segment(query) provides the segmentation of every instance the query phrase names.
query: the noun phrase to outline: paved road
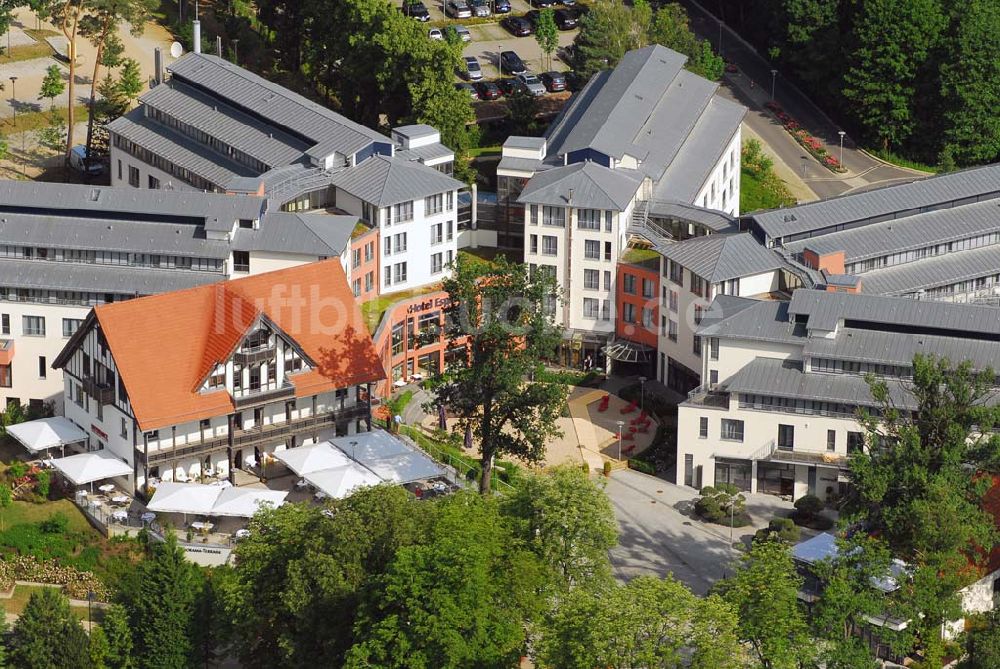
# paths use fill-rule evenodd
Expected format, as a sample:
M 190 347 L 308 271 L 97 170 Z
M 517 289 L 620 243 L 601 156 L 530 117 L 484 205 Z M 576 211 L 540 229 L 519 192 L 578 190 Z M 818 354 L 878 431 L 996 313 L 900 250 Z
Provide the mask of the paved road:
M 771 64 L 762 57 L 734 31 L 723 23 L 721 33 L 719 20 L 696 0 L 679 0 L 691 16 L 692 27 L 699 36 L 710 41 L 725 58 L 737 65 L 740 74 L 726 76 L 725 85 L 731 96 L 752 109 L 745 122 L 769 145 L 782 161 L 797 172 L 818 197 L 825 198 L 853 191 L 913 180 L 926 174 L 885 164 L 857 150 L 850 136 L 845 137 L 843 163 L 849 172 L 844 175 L 834 174 L 818 163 L 791 138 L 769 114 L 763 113 L 763 104 L 771 98 L 772 85 Z M 774 79 L 774 97 L 790 115 L 815 136 L 823 140 L 830 154 L 840 157 L 839 126 L 809 99 L 782 76 L 780 71 Z

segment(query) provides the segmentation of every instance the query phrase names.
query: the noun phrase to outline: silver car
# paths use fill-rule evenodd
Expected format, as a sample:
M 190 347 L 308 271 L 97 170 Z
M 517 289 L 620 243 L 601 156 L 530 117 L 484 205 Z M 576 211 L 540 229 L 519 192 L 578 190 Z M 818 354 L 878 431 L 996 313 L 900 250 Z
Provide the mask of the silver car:
M 485 0 L 470 0 L 469 4 L 470 4 L 472 10 L 473 16 L 483 18 L 491 16 L 492 14 L 489 3 Z
M 483 79 L 483 72 L 480 64 L 475 56 L 466 56 L 463 58 L 465 70 L 461 73 L 463 77 L 470 81 L 478 81 Z
M 471 10 L 465 0 L 449 0 L 446 5 L 445 14 L 452 18 L 471 18 L 472 14 Z
M 541 81 L 536 75 L 527 72 L 517 75 L 516 79 L 525 90 L 535 96 L 543 96 L 546 92 L 545 87 Z

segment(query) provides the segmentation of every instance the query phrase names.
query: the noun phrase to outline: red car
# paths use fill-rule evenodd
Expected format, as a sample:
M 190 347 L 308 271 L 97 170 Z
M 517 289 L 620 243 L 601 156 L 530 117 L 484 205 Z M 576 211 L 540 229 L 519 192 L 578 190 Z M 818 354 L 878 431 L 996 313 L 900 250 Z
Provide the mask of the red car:
M 497 84 L 491 81 L 482 81 L 477 84 L 477 89 L 481 100 L 495 100 L 501 97 L 501 91 Z

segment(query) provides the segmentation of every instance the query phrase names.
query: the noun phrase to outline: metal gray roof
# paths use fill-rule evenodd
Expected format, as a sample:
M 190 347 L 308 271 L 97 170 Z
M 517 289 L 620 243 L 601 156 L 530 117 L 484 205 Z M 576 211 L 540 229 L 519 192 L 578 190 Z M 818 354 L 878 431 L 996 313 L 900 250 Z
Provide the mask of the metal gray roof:
M 412 139 L 437 135 L 438 131 L 434 127 L 427 124 L 410 124 L 392 128 L 392 132 L 406 138 Z
M 185 217 L 228 222 L 226 230 L 238 219 L 258 219 L 265 207 L 266 199 L 247 195 L 238 197 L 221 194 L 192 191 L 122 188 L 30 181 L 0 180 L 0 212 L 11 211 L 15 208 L 66 210 L 67 215 L 86 216 L 89 211 L 100 217 L 101 212 L 132 213 L 147 216 L 162 216 L 166 222 L 175 217 Z
M 806 333 L 805 329 L 789 322 L 788 301 L 756 300 L 719 295 L 714 299 L 701 324 L 696 331 L 699 336 L 783 343 L 801 343 Z
M 377 155 L 366 160 L 356 167 L 341 172 L 333 176 L 332 184 L 366 202 L 382 207 L 462 188 L 464 184 L 434 169 L 417 162 Z
M 583 162 L 546 170 L 537 174 L 529 180 L 517 201 L 526 203 L 568 206 L 571 190 L 573 207 L 624 211 L 634 197 L 640 185 L 639 175 L 631 170 L 614 170 L 589 162 Z
M 937 328 L 974 335 L 1000 336 L 1000 310 L 994 307 L 919 300 L 904 298 L 801 289 L 793 292 L 788 309 L 789 315 L 807 317 L 809 329 L 833 331 L 842 320 L 926 328 Z
M 967 360 L 977 369 L 996 368 L 1000 359 L 1000 342 L 954 337 L 903 333 L 851 328 L 842 328 L 835 339 L 813 337 L 808 339 L 803 350 L 804 354 L 813 357 L 905 366 L 910 366 L 915 355 L 920 354 L 947 358 L 955 364 Z
M 54 216 L 7 213 L 0 218 L 0 244 L 63 249 L 103 250 L 225 259 L 230 255 L 228 242 L 206 239 L 201 226 L 182 223 L 140 222 L 92 217 Z
M 503 156 L 495 169 L 499 172 L 503 170 L 533 173 L 537 172 L 542 166 L 542 161 L 538 159 L 530 159 L 526 158 Z
M 268 214 L 262 222 L 259 229 L 238 229 L 233 240 L 233 250 L 300 254 L 315 256 L 339 256 L 349 244 L 352 233 L 358 221 L 357 216 L 308 213 L 273 212 Z
M 943 208 L 958 204 L 966 204 L 980 200 L 1000 197 L 1000 163 L 939 175 L 899 185 L 892 185 L 864 192 L 844 195 L 816 202 L 759 213 L 750 217 L 767 236 L 772 239 L 830 229 L 872 219 L 883 220 L 908 216 L 938 207 Z
M 354 122 L 306 98 L 215 56 L 202 53 L 189 53 L 167 67 L 172 75 L 193 83 L 214 94 L 279 126 L 299 134 L 317 144 L 321 144 L 344 155 L 350 155 L 375 141 L 390 142 L 388 138 L 375 131 Z
M 543 137 L 532 137 L 511 135 L 503 142 L 503 147 L 515 149 L 534 150 L 540 150 L 546 146 L 546 139 Z
M 693 202 L 738 130 L 747 112 L 747 108 L 715 95 L 699 116 L 696 125 L 668 163 L 664 163 L 666 169 L 659 178 L 654 194 L 656 198 L 675 199 Z M 659 145 L 655 143 L 657 156 L 659 154 Z
M 788 243 L 784 246 L 791 251 L 798 253 L 808 249 L 819 254 L 824 254 L 844 251 L 846 263 L 939 244 L 1000 230 L 1000 201 L 989 200 L 982 202 L 929 212 L 895 220 L 872 224 Z
M 178 132 L 145 117 L 140 107 L 108 124 L 109 131 L 115 133 L 171 163 L 180 166 L 223 189 L 229 182 L 241 177 L 255 177 L 260 174 L 249 167 L 230 159 L 219 152 L 213 150 Z
M 763 247 L 753 239 L 749 233 L 727 235 L 715 234 L 692 238 L 656 248 L 661 254 L 702 278 L 712 283 L 759 274 L 781 268 L 783 264 L 780 258 L 772 251 Z
M 396 157 L 405 160 L 425 162 L 439 160 L 443 158 L 454 158 L 454 152 L 449 148 L 438 142 L 414 148 L 404 149 L 397 149 L 395 153 Z
M 716 233 L 738 232 L 738 221 L 734 218 L 723 212 L 717 210 L 707 209 L 677 201 L 654 199 L 649 202 L 648 211 L 650 218 L 658 218 L 679 220 L 693 222 Z
M 225 274 L 185 270 L 163 270 L 120 266 L 26 260 L 0 259 L 0 286 L 11 288 L 40 289 L 133 295 L 147 295 L 182 289 L 219 281 L 225 278 Z
M 260 121 L 251 115 L 240 111 L 178 80 L 172 80 L 166 84 L 154 87 L 141 99 L 144 106 L 159 110 L 256 159 L 271 167 L 285 165 L 299 159 L 310 146 L 308 142 Z
M 878 403 L 872 396 L 869 387 L 863 376 L 841 374 L 804 373 L 801 361 L 786 360 L 758 357 L 743 367 L 723 382 L 724 389 L 730 392 L 828 402 L 850 406 L 879 407 Z M 901 380 L 886 380 L 891 402 L 895 407 L 912 409 L 916 408 L 916 401 Z
M 883 295 L 901 295 L 914 294 L 921 290 L 947 286 L 963 281 L 977 278 L 1000 275 L 1000 243 L 978 249 L 956 252 L 868 272 L 861 275 L 862 285 L 862 292 Z

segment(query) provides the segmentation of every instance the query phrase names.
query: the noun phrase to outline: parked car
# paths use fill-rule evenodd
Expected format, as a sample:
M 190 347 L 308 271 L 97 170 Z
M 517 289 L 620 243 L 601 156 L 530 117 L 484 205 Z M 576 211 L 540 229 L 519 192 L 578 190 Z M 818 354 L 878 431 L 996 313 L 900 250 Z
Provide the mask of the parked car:
M 472 11 L 468 4 L 463 0 L 448 0 L 446 5 L 445 12 L 448 17 L 461 19 L 462 18 L 472 18 Z
M 561 4 L 567 7 L 573 6 L 576 4 L 576 0 L 560 0 Z
M 455 84 L 456 89 L 463 91 L 467 91 L 473 101 L 479 100 L 479 95 L 477 91 L 473 85 L 469 83 L 464 82 L 460 82 Z
M 526 19 L 521 17 L 512 16 L 504 18 L 501 22 L 501 26 L 516 37 L 530 36 L 533 32 L 532 24 Z
M 538 8 L 547 8 L 551 7 L 555 4 L 555 0 L 530 0 L 530 6 Z
M 431 28 L 428 33 L 430 39 L 435 40 L 443 40 L 444 36 L 440 28 Z
M 464 70 L 460 73 L 462 77 L 470 81 L 480 81 L 483 77 L 483 73 L 480 64 L 475 56 L 463 56 Z
M 477 89 L 480 99 L 485 100 L 495 100 L 501 97 L 501 91 L 499 87 L 496 83 L 489 81 L 480 81 L 477 85 Z
M 460 25 L 455 25 L 447 26 L 444 30 L 446 34 L 450 32 L 455 34 L 460 41 L 467 42 L 471 41 L 471 34 L 466 26 L 458 24 Z
M 516 78 L 520 83 L 522 87 L 534 96 L 540 96 L 546 94 L 546 88 L 537 76 L 527 72 L 518 74 Z
M 518 75 L 526 72 L 527 69 L 522 59 L 512 50 L 500 52 L 499 63 L 501 74 L 512 75 Z
M 533 30 L 537 28 L 537 26 L 540 14 L 540 10 L 531 10 L 525 13 L 524 17 L 531 25 Z
M 511 7 L 510 0 L 495 0 L 494 5 L 494 13 L 499 14 L 507 14 L 511 12 Z
M 98 176 L 104 173 L 105 167 L 103 163 L 96 157 L 88 161 L 87 158 L 87 151 L 85 145 L 76 145 L 72 147 L 69 156 L 69 166 L 74 170 L 86 176 Z
M 473 16 L 483 18 L 491 16 L 492 14 L 489 3 L 485 0 L 471 0 L 470 4 Z
M 550 92 L 558 92 L 565 91 L 567 87 L 566 77 L 563 73 L 552 71 L 541 74 L 539 77 L 545 88 Z
M 554 13 L 555 22 L 559 30 L 569 30 L 574 29 L 577 25 L 577 16 L 574 11 L 565 9 L 557 9 Z
M 401 8 L 403 14 L 412 18 L 416 19 L 421 22 L 426 22 L 430 20 L 430 15 L 425 5 L 418 0 L 410 2 L 404 2 Z
M 500 79 L 498 83 L 498 87 L 503 94 L 503 95 L 508 97 L 516 94 L 521 87 L 518 80 L 511 78 Z

